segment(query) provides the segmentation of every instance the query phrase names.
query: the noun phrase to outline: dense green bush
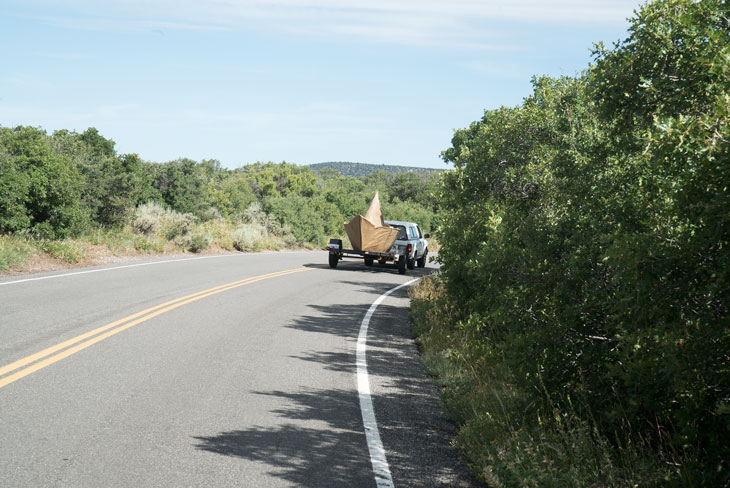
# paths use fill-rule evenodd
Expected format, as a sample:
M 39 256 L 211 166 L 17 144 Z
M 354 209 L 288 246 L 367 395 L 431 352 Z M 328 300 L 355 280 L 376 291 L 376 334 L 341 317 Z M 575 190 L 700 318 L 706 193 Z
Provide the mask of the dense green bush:
M 29 178 L 23 172 L 19 170 L 13 159 L 7 154 L 0 153 L 0 230 L 7 232 L 14 232 L 29 228 L 31 224 L 31 217 L 26 206 L 30 184 Z M 0 144 L 0 152 L 4 149 Z
M 326 242 L 328 236 L 339 232 L 332 220 L 332 215 L 341 215 L 336 207 L 320 198 L 308 198 L 296 195 L 289 195 L 285 197 L 270 197 L 264 200 L 264 209 L 280 222 L 278 224 L 290 226 L 291 231 L 299 244 L 311 243 L 321 246 Z
M 686 485 L 722 485 L 730 481 L 730 398 L 729 255 L 730 233 L 730 130 L 727 125 L 730 108 L 730 36 L 727 3 L 717 0 L 665 0 L 646 5 L 633 20 L 629 38 L 610 50 L 598 46 L 595 63 L 582 77 L 558 79 L 535 79 L 533 93 L 521 106 L 490 111 L 468 128 L 457 132 L 444 156 L 456 166 L 444 176 L 440 238 L 448 294 L 458 303 L 458 328 L 473 339 L 466 347 L 479 362 L 509 369 L 521 403 L 514 408 L 534 419 L 551 417 L 554 407 L 572 412 L 618 444 L 646 438 L 676 467 L 673 480 Z
M 239 173 L 235 173 L 221 182 L 220 189 L 214 187 L 211 191 L 212 205 L 218 209 L 223 216 L 230 218 L 240 218 L 246 209 L 253 203 L 258 201 L 251 188 L 249 180 Z
M 184 158 L 179 160 L 170 162 L 156 168 L 154 186 L 159 190 L 166 205 L 179 212 L 193 214 L 200 210 L 208 207 L 206 199 L 206 176 L 202 167 L 192 160 Z
M 56 150 L 72 160 L 83 178 L 82 199 L 93 220 L 104 226 L 117 226 L 123 223 L 134 206 L 155 196 L 146 182 L 142 162 L 136 154 L 118 156 L 114 149 L 114 141 L 102 137 L 95 128 L 90 128 L 81 134 L 64 130 L 54 132 L 48 141 Z
M 44 131 L 30 127 L 18 127 L 14 129 L 0 128 L 0 188 L 4 189 L 0 206 L 0 231 L 7 232 L 29 229 L 41 237 L 60 238 L 77 234 L 86 229 L 89 223 L 88 210 L 81 202 L 81 194 L 83 190 L 83 181 L 73 160 L 52 148 Z

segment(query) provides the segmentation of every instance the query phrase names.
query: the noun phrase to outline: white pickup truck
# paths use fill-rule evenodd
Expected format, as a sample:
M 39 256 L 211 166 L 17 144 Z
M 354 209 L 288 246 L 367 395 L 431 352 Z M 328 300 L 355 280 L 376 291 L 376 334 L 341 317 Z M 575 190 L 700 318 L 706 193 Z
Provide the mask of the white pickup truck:
M 341 239 L 331 239 L 326 249 L 329 253 L 329 267 L 335 268 L 340 260 L 346 257 L 363 259 L 366 266 L 372 266 L 375 260 L 382 264 L 393 262 L 397 267 L 400 274 L 405 274 L 407 269 L 412 269 L 416 266 L 426 267 L 428 251 L 428 243 L 426 239 L 430 237 L 429 234 L 423 234 L 417 224 L 411 222 L 393 221 L 385 221 L 385 224 L 399 229 L 399 233 L 390 251 L 385 253 L 366 251 L 359 251 L 343 248 Z

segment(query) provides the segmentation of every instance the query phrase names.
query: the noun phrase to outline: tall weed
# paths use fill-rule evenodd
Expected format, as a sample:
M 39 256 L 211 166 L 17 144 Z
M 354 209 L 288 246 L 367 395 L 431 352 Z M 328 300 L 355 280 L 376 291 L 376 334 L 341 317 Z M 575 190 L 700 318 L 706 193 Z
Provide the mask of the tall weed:
M 85 248 L 77 242 L 69 240 L 64 240 L 62 241 L 47 241 L 42 244 L 42 249 L 47 253 L 56 258 L 69 263 L 77 263 L 84 259 L 86 252 Z
M 29 257 L 33 254 L 38 251 L 34 241 L 22 235 L 0 235 L 0 272 L 13 267 L 20 266 L 26 263 Z

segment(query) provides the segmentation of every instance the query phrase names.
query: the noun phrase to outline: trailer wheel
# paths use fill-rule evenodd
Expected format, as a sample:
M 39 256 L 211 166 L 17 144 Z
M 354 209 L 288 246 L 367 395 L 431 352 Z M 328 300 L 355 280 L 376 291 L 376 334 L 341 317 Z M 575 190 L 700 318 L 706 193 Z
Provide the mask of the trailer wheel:
M 399 274 L 405 274 L 406 272 L 407 262 L 407 258 L 405 255 L 401 255 L 397 263 L 397 266 Z
M 337 255 L 333 253 L 330 253 L 329 256 L 329 264 L 330 268 L 336 268 L 338 263 L 339 259 Z
M 364 259 L 364 264 L 367 266 L 372 266 L 373 264 L 373 257 L 367 256 L 365 256 Z

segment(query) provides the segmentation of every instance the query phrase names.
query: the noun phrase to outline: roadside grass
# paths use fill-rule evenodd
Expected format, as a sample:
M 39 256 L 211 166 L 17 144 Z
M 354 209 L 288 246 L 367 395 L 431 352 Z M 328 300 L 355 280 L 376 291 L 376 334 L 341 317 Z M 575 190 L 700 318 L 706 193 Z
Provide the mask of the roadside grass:
M 211 238 L 210 246 L 218 247 L 227 251 L 235 251 L 233 236 L 233 231 L 236 225 L 223 219 L 217 219 L 208 221 L 200 225 L 197 232 L 203 233 Z
M 4 271 L 10 268 L 22 266 L 27 262 L 31 255 L 39 252 L 37 241 L 34 240 L 25 235 L 0 235 L 0 271 Z
M 458 425 L 458 433 L 454 442 L 472 473 L 491 487 L 625 487 L 662 485 L 669 477 L 671 465 L 647 442 L 635 438 L 628 432 L 620 439 L 610 439 L 603 435 L 594 424 L 575 413 L 583 405 L 578 398 L 565 402 L 551 402 L 561 392 L 546 394 L 547 402 L 539 406 L 527 402 L 527 397 L 514 386 L 509 369 L 499 359 L 499 353 L 483 346 L 475 347 L 475 341 L 464 332 L 467 328 L 461 328 L 455 311 L 448 301 L 439 277 L 429 277 L 410 289 L 412 329 L 422 353 L 422 362 L 442 390 L 442 404 L 445 411 Z M 573 406 L 567 411 L 556 408 L 559 403 Z
M 294 249 L 304 247 L 314 248 L 318 246 L 297 243 L 290 230 L 275 223 L 268 214 L 263 213 L 259 208 L 252 207 L 242 222 L 232 221 L 216 216 L 203 222 L 195 216 L 174 211 L 155 203 L 148 203 L 137 208 L 124 226 L 111 229 L 95 228 L 74 239 L 55 240 L 39 240 L 28 234 L 0 235 L 0 272 L 28 270 L 31 256 L 38 255 L 68 265 L 96 264 L 95 259 L 105 256 L 119 257 L 124 256 L 189 252 L 193 253 L 226 251 L 254 252 L 266 250 Z
M 69 239 L 64 240 L 54 241 L 46 241 L 42 243 L 42 248 L 46 253 L 59 260 L 72 264 L 80 262 L 86 255 L 86 250 L 80 243 Z
M 120 230 L 109 230 L 98 228 L 90 231 L 79 239 L 83 241 L 96 246 L 101 246 L 109 250 L 112 255 L 126 255 L 134 252 L 135 247 L 135 236 L 131 233 Z

